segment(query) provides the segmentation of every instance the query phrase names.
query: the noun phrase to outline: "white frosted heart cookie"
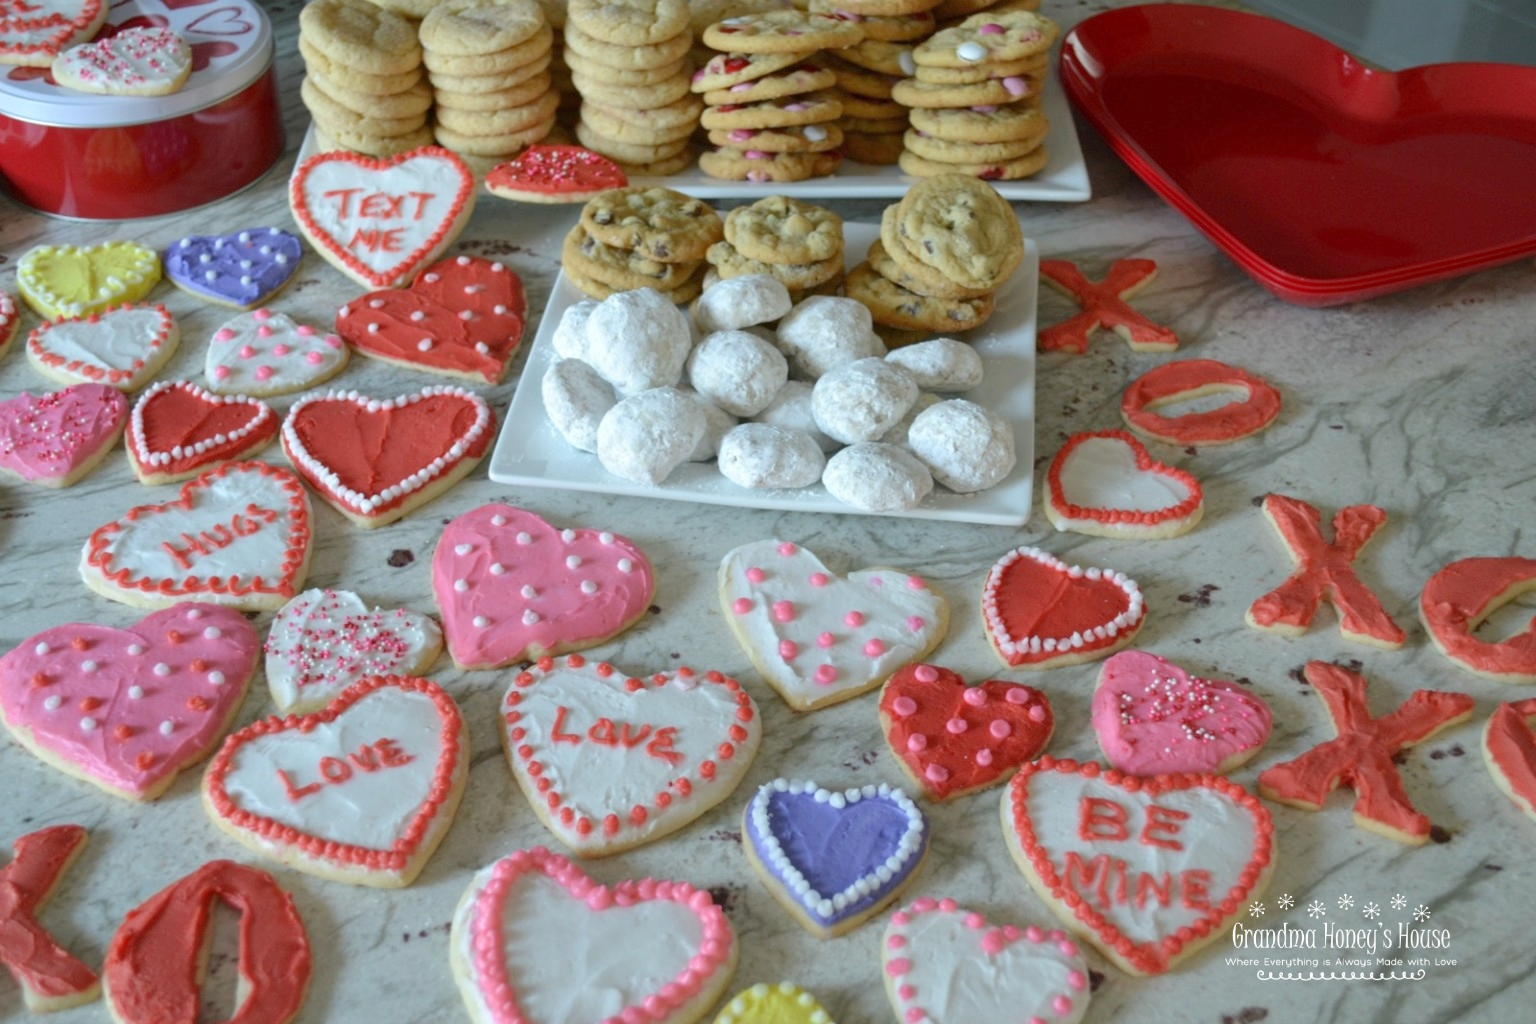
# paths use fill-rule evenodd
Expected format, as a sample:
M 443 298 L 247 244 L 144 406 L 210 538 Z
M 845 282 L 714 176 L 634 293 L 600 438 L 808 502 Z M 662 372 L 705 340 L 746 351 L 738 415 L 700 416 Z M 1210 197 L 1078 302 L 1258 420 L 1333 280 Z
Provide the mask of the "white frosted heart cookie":
M 29 336 L 26 349 L 29 362 L 43 376 L 66 384 L 101 383 L 130 393 L 150 381 L 176 350 L 180 331 L 170 312 L 162 305 L 124 305 L 81 317 L 48 321 L 36 327 Z
M 231 318 L 215 331 L 205 354 L 205 371 L 209 390 L 217 394 L 245 394 L 266 397 L 306 390 L 332 378 L 348 364 L 350 350 L 338 336 L 296 322 L 284 314 L 262 308 Z
M 1047 472 L 1043 503 L 1047 518 L 1057 529 L 1095 536 L 1126 539 L 1160 539 L 1178 536 L 1191 531 L 1203 517 L 1203 490 L 1193 475 L 1155 460 L 1140 441 L 1126 430 L 1112 430 L 1072 435 L 1054 457 Z

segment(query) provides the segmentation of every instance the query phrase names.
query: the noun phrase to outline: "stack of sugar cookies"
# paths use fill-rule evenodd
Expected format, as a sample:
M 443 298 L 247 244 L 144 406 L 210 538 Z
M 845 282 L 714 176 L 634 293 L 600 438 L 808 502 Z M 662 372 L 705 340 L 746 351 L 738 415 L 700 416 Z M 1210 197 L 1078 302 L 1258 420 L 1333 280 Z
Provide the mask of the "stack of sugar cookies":
M 422 75 L 422 53 L 414 23 L 363 0 L 314 0 L 301 11 L 299 45 L 307 69 L 300 91 L 325 149 L 340 147 L 379 157 L 392 156 L 433 142 L 428 120 L 433 93 Z
M 689 92 L 689 66 L 687 58 L 692 43 L 687 0 L 570 0 L 564 36 L 566 60 L 582 100 L 576 134 L 582 144 L 618 163 L 630 176 L 659 176 L 677 172 L 693 162 L 692 140 L 703 104 Z
M 842 218 L 827 209 L 783 196 L 769 196 L 750 205 L 731 210 L 724 221 L 724 239 L 710 246 L 705 256 L 719 281 L 749 275 L 767 275 L 785 285 L 794 303 L 809 295 L 834 295 L 844 279 Z
M 568 10 L 566 0 L 540 0 L 552 32 L 551 62 L 548 69 L 552 79 L 553 87 L 559 96 L 557 115 L 558 125 L 573 131 L 578 118 L 581 98 L 572 78 L 572 73 L 565 54 L 564 33 Z M 562 139 L 574 143 L 574 134 Z
M 786 10 L 732 17 L 706 28 L 703 42 L 719 53 L 695 74 L 692 87 L 708 104 L 700 120 L 715 148 L 701 157 L 698 165 L 708 175 L 726 180 L 793 181 L 832 173 L 840 163 L 841 132 L 836 124 L 844 109 L 833 86 L 837 77 L 817 61 L 818 51 L 843 48 L 858 43 L 864 36 L 858 24 L 828 15 Z
M 905 173 L 921 176 L 957 173 L 993 180 L 1014 180 L 1035 174 L 1046 165 L 1047 156 L 1043 141 L 1049 127 L 1038 102 L 1048 65 L 1050 48 L 1058 33 L 1057 24 L 1032 12 L 1020 10 L 986 10 L 936 34 L 913 50 L 914 75 L 893 87 L 893 99 L 912 108 L 910 130 L 905 134 L 900 166 Z
M 705 202 L 664 187 L 628 187 L 605 192 L 586 203 L 576 226 L 565 237 L 562 252 L 562 268 L 567 278 L 586 294 L 598 300 L 630 289 L 653 288 L 676 304 L 690 302 L 700 294 L 705 271 L 703 257 L 711 245 L 722 238 L 723 228 L 719 215 Z
M 880 236 L 870 247 L 867 260 L 848 272 L 845 293 L 868 307 L 877 326 L 898 332 L 960 332 L 982 325 L 994 309 L 996 291 L 1021 264 L 1024 249 L 1022 233 L 1013 210 L 991 186 L 969 175 L 951 174 L 926 178 L 911 187 L 901 201 L 886 208 L 882 217 Z M 896 334 L 886 340 L 906 339 Z
M 535 0 L 452 0 L 433 8 L 420 25 L 420 38 L 436 104 L 436 142 L 466 157 L 495 162 L 510 157 L 550 133 L 559 99 L 548 71 L 553 36 L 543 9 Z
M 1009 11 L 1039 11 L 1040 0 L 944 0 L 931 12 L 936 22 L 936 29 L 945 29 L 959 24 L 972 15 L 986 11 L 1001 13 Z

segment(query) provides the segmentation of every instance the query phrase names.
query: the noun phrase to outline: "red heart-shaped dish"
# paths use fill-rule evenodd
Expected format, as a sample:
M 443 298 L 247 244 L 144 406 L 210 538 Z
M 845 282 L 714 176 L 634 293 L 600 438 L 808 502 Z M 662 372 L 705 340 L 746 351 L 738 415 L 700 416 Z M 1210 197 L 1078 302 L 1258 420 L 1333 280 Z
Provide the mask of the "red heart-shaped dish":
M 1515 202 L 1536 178 L 1536 68 L 1486 63 L 1440 64 L 1393 72 L 1369 68 L 1331 43 L 1272 18 L 1194 5 L 1151 4 L 1110 11 L 1082 21 L 1064 40 L 1060 72 L 1067 94 L 1135 172 L 1261 284 L 1282 299 L 1311 307 L 1357 301 L 1536 254 L 1536 204 Z

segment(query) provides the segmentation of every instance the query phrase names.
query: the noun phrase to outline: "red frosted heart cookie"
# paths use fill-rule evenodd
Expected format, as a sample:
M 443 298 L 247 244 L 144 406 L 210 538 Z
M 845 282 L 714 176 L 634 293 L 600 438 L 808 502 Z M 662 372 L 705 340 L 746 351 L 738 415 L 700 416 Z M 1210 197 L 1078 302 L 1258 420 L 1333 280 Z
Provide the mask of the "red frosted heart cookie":
M 339 309 L 336 331 L 362 353 L 397 365 L 499 384 L 522 337 L 526 302 L 520 278 L 502 263 L 466 256 L 460 256 L 428 266 L 406 290 L 387 289 L 364 295 Z
M 29 482 L 57 488 L 70 486 L 97 465 L 121 435 L 128 417 L 127 402 L 118 390 L 103 384 L 82 384 L 33 398 L 28 392 L 0 403 L 0 471 Z
M 1156 461 L 1138 439 L 1124 430 L 1074 434 L 1054 457 L 1048 470 L 1044 510 L 1054 527 L 1094 536 L 1130 539 L 1158 539 L 1178 536 L 1196 527 L 1203 514 L 1203 490 L 1193 475 Z
M 392 522 L 442 493 L 469 473 L 482 459 L 493 437 L 494 416 L 488 404 L 477 395 L 456 387 L 435 386 L 393 399 L 378 400 L 352 392 L 334 392 L 301 400 L 291 408 L 282 426 L 282 443 L 286 455 L 301 475 L 328 502 L 359 526 L 371 528 Z
M 348 688 L 321 712 L 303 716 L 269 717 L 231 734 L 210 764 L 203 781 L 205 806 L 217 826 L 253 850 L 307 873 L 339 881 L 381 887 L 410 885 L 448 831 L 468 776 L 468 731 L 455 703 L 435 682 L 412 677 L 373 676 Z
M 130 463 L 140 482 L 152 485 L 184 480 L 213 465 L 248 458 L 267 445 L 276 435 L 280 424 L 268 405 L 259 400 L 239 395 L 215 395 L 193 383 L 184 381 L 163 381 L 151 386 L 135 403 L 129 423 L 127 449 Z
M 628 180 L 623 170 L 610 159 L 584 147 L 569 145 L 536 145 L 528 148 L 511 161 L 493 167 L 484 180 L 490 194 L 514 201 L 546 204 L 557 203 L 582 203 L 607 190 L 626 187 Z
M 1122 969 L 1137 975 L 1161 974 L 1212 940 L 1224 939 L 1231 921 L 1262 891 L 1274 866 L 1275 846 L 1272 819 L 1257 797 L 1222 777 L 1208 774 L 1166 774 L 1143 780 L 1096 764 L 1046 758 L 1022 766 L 1001 800 L 1005 839 L 1020 871 L 1059 918 Z
M 1054 719 L 1047 697 L 1036 689 L 1007 681 L 991 680 L 969 687 L 958 673 L 932 665 L 922 664 L 902 667 L 885 683 L 880 700 L 880 718 L 887 742 L 907 775 L 931 800 L 951 799 L 1000 782 L 1019 765 L 1040 755 L 1053 733 Z
M 991 569 L 983 587 L 982 612 L 989 640 L 1007 666 L 1041 669 L 1095 660 L 1129 644 L 1141 627 L 1147 611 L 1137 582 L 1115 571 L 1069 565 L 1037 548 L 1021 547 L 1004 555 Z
M 1522 632 L 1497 643 L 1474 637 L 1473 632 L 1491 613 L 1525 593 L 1536 590 L 1536 558 L 1465 558 L 1445 566 L 1426 583 L 1420 599 L 1420 614 L 1433 643 L 1442 654 L 1476 674 L 1505 683 L 1536 683 L 1536 619 Z

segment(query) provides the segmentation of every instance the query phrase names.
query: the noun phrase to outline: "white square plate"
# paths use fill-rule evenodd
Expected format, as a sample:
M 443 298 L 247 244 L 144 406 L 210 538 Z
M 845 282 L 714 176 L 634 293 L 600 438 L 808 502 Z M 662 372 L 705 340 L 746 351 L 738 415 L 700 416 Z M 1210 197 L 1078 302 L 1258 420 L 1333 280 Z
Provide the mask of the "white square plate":
M 606 472 L 595 455 L 570 447 L 549 422 L 542 403 L 541 382 L 555 355 L 550 337 L 566 309 L 586 297 L 561 273 L 556 280 L 489 464 L 489 478 L 502 484 L 594 492 L 772 510 L 865 514 L 832 498 L 820 484 L 798 490 L 761 491 L 739 487 L 720 475 L 714 462 L 682 464 L 660 486 L 637 484 Z M 893 515 L 910 518 L 1015 526 L 1024 525 L 1031 509 L 1034 449 L 1033 440 L 1038 249 L 1027 239 L 1024 262 L 997 298 L 994 314 L 983 327 L 960 335 L 981 353 L 986 371 L 982 385 L 961 396 L 999 413 L 1014 429 L 1017 461 L 1013 472 L 998 486 L 976 494 L 962 496 L 939 487 L 917 508 Z M 879 231 L 873 224 L 845 224 L 845 251 L 852 264 L 860 261 Z

